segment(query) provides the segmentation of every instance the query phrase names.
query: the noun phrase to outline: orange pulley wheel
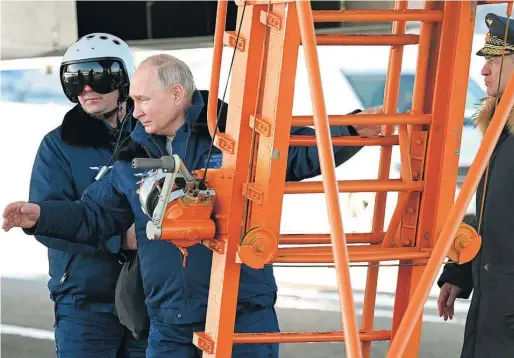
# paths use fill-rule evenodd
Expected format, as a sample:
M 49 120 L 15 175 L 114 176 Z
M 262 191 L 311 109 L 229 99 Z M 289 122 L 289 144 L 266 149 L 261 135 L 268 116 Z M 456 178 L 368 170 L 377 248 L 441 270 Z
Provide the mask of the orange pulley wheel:
M 472 260 L 478 253 L 480 249 L 482 240 L 481 237 L 473 227 L 465 223 L 461 223 L 457 232 L 455 236 L 453 244 L 450 249 L 447 255 L 449 259 L 456 263 L 461 264 L 466 263 Z
M 260 269 L 264 268 L 264 265 L 270 262 L 276 254 L 278 247 L 278 238 L 272 231 L 266 228 L 256 227 L 246 233 L 238 249 L 239 258 L 242 263 L 254 269 Z

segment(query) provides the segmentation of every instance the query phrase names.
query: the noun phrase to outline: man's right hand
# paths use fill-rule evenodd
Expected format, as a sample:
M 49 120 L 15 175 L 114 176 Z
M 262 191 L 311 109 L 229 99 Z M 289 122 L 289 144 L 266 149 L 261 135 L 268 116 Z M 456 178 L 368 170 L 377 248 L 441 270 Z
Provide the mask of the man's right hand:
M 40 216 L 40 209 L 39 205 L 20 201 L 11 203 L 4 209 L 3 216 L 3 221 L 2 230 L 8 231 L 14 227 L 26 228 L 27 229 L 35 226 Z
M 445 322 L 449 317 L 450 321 L 454 315 L 454 304 L 455 300 L 459 295 L 462 291 L 462 289 L 456 286 L 449 283 L 444 283 L 440 290 L 440 294 L 438 300 L 438 306 L 439 316 L 444 318 Z
M 132 225 L 123 236 L 122 239 L 122 249 L 126 250 L 130 250 L 133 251 L 137 249 L 137 243 L 135 229 L 135 224 L 132 224 Z

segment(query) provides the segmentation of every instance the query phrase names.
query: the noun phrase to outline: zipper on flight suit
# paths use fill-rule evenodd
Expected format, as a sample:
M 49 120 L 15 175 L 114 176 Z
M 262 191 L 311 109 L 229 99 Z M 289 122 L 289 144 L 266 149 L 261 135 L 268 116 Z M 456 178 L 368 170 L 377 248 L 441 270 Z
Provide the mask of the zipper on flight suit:
M 63 284 L 66 280 L 69 275 L 69 269 L 72 263 L 76 256 L 76 255 L 77 254 L 73 253 L 68 260 L 66 265 L 64 271 L 63 275 L 61 276 L 60 283 Z

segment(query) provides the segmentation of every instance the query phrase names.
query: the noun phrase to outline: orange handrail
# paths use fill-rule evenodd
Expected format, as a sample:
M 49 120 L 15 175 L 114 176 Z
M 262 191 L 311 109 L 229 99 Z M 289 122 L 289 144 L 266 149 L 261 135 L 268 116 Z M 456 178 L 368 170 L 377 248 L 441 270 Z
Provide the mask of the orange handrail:
M 405 10 L 401 12 L 394 10 L 346 10 L 342 11 L 328 10 L 318 10 L 313 12 L 314 22 L 376 22 L 399 21 L 411 21 L 434 22 L 442 21 L 443 15 L 442 11 L 432 10 L 428 11 L 424 10 Z
M 342 45 L 355 46 L 376 46 L 380 45 L 384 46 L 388 45 L 414 45 L 419 43 L 419 36 L 410 34 L 406 35 L 344 35 L 324 34 L 322 35 L 317 35 L 316 38 L 318 45 L 336 45 L 338 46 Z
M 217 107 L 220 78 L 222 58 L 223 48 L 223 38 L 225 30 L 227 6 L 228 0 L 219 0 L 217 4 L 217 16 L 214 39 L 213 52 L 213 57 L 211 69 L 211 78 L 207 109 L 207 122 L 209 133 L 213 138 L 215 130 L 217 117 Z
M 424 185 L 424 181 L 407 182 L 397 179 L 382 180 L 348 180 L 338 181 L 337 186 L 340 192 L 370 192 L 419 191 L 423 191 Z M 322 182 L 287 182 L 285 188 L 284 194 L 301 194 L 326 193 Z
M 415 124 L 423 125 L 424 124 L 430 124 L 432 116 L 428 114 L 422 115 L 398 114 L 389 115 L 379 114 L 358 114 L 358 118 L 353 115 L 329 115 L 328 118 L 331 126 L 355 125 L 357 122 L 361 125 L 386 125 Z M 313 116 L 293 116 L 292 123 L 292 127 L 303 126 L 313 126 Z
M 446 256 L 472 196 L 476 189 L 488 163 L 501 133 L 514 106 L 514 75 L 509 81 L 482 141 L 480 147 L 464 181 L 457 199 L 446 220 L 423 273 L 405 313 L 409 319 L 403 319 L 398 328 L 396 335 L 397 339 L 393 339 L 386 358 L 394 358 L 402 356 L 417 319 L 420 315 L 431 288 L 437 277 L 441 264 Z
M 263 334 L 234 333 L 234 343 L 293 343 L 316 342 L 345 342 L 345 336 L 343 331 L 335 331 L 333 332 L 303 332 L 299 333 L 293 332 L 269 333 Z M 361 341 L 386 341 L 391 339 L 391 330 L 374 330 L 376 331 L 364 332 L 360 332 L 359 335 Z
M 317 49 L 315 32 L 310 1 L 296 0 L 299 26 L 308 73 L 310 91 L 312 102 L 317 137 L 321 172 L 323 176 L 323 186 L 326 197 L 328 214 L 331 230 L 332 248 L 337 275 L 339 282 L 338 288 L 342 315 L 342 323 L 347 339 L 345 343 L 346 353 L 349 358 L 362 358 L 355 307 L 353 297 L 349 267 L 349 257 L 343 228 L 335 170 L 334 155 L 333 148 L 330 141 L 330 129 L 325 106 Z
M 331 141 L 333 145 L 338 146 L 391 146 L 399 144 L 399 140 L 398 136 L 394 135 L 390 135 L 390 136 L 372 137 L 363 138 L 359 136 L 345 136 L 331 137 Z M 315 136 L 307 136 L 295 135 L 290 137 L 290 146 L 313 146 L 317 145 Z

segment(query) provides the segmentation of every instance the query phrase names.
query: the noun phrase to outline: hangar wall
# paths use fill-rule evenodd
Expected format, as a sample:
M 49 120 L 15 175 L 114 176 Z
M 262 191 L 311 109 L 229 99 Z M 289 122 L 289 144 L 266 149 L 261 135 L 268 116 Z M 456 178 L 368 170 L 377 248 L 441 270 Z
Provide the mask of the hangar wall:
M 206 1 L 181 2 L 171 1 L 83 1 L 77 2 L 73 0 L 59 1 L 40 0 L 34 1 L 1 0 L 0 4 L 1 26 L 0 42 L 1 46 L 0 58 L 4 59 L 62 54 L 66 48 L 80 36 L 91 31 L 103 31 L 110 32 L 133 44 L 150 46 L 154 43 L 159 47 L 167 43 L 178 43 L 202 41 L 211 43 L 214 29 L 216 6 L 214 0 Z M 328 1 L 312 0 L 313 8 L 317 10 L 356 9 L 391 9 L 395 1 L 389 0 L 368 1 L 356 0 Z M 326 24 L 317 24 L 317 28 L 321 31 L 348 33 L 356 30 L 362 33 L 382 33 L 391 31 L 391 23 L 368 24 L 364 23 L 347 23 L 328 28 Z M 229 1 L 229 16 L 234 18 L 227 21 L 227 26 L 235 26 L 235 4 Z M 409 0 L 409 7 L 414 8 L 419 7 L 420 0 Z M 182 14 L 195 14 L 195 22 Z M 196 12 L 192 11 L 191 6 L 196 7 Z M 193 36 L 195 41 L 188 41 Z
M 2 0 L 0 4 L 0 20 L 1 24 L 0 43 L 0 55 L 2 59 L 17 57 L 29 57 L 44 54 L 69 45 L 77 39 L 77 18 L 75 1 L 24 1 Z

